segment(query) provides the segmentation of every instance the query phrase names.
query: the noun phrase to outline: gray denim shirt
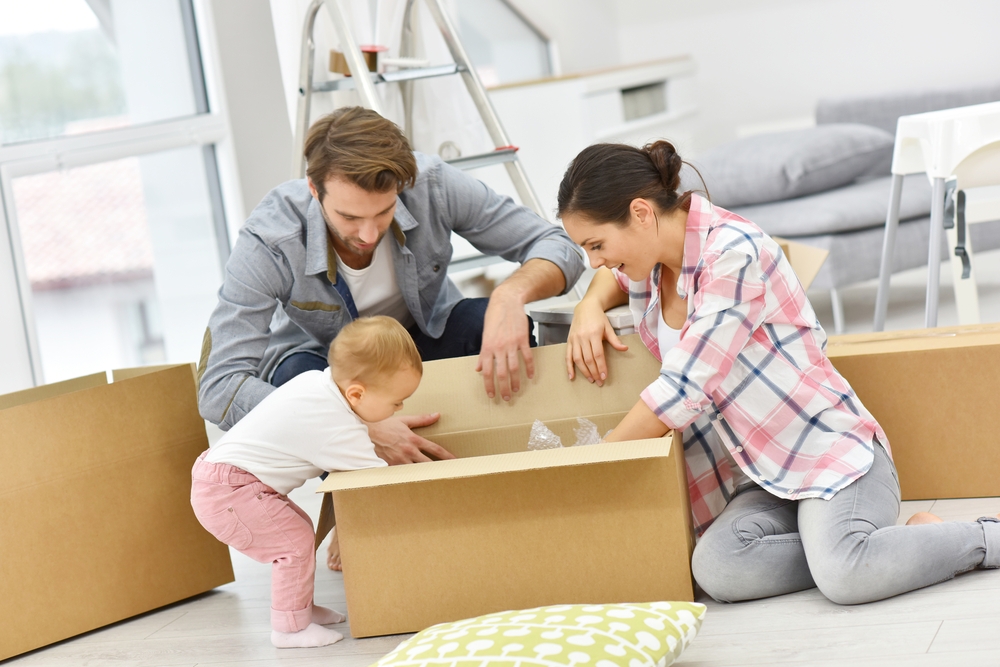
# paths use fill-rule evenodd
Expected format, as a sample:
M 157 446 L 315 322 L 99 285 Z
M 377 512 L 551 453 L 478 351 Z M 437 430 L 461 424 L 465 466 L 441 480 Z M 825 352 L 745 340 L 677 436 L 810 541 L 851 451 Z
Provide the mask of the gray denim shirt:
M 304 180 L 289 181 L 268 193 L 242 227 L 227 264 L 218 304 L 209 320 L 199 365 L 199 408 L 203 417 L 227 430 L 274 389 L 267 381 L 277 364 L 292 353 L 309 350 L 325 357 L 331 341 L 352 318 L 343 280 L 338 289 L 335 257 L 320 208 Z M 563 230 L 435 157 L 415 153 L 419 172 L 413 187 L 400 193 L 389 235 L 397 283 L 419 329 L 431 337 L 440 337 L 453 306 L 464 297 L 446 274 L 452 254 L 451 233 L 455 231 L 483 253 L 522 263 L 534 257 L 551 261 L 563 271 L 568 292 L 584 270 L 581 254 Z

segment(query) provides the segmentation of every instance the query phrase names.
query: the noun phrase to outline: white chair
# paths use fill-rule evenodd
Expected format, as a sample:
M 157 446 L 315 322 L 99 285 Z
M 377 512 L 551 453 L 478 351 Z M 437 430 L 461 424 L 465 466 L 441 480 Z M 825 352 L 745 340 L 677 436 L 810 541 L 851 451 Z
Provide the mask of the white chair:
M 1000 219 L 1000 101 L 901 117 L 898 121 L 891 171 L 893 175 L 884 239 L 874 322 L 874 331 L 884 330 L 903 178 L 905 174 L 926 173 L 932 184 L 932 198 L 925 327 L 937 327 L 938 296 L 940 275 L 941 242 L 946 204 L 951 214 L 947 232 L 949 246 L 955 249 L 951 261 L 960 324 L 974 324 L 979 322 L 978 297 L 972 263 L 972 250 L 968 242 L 967 224 Z

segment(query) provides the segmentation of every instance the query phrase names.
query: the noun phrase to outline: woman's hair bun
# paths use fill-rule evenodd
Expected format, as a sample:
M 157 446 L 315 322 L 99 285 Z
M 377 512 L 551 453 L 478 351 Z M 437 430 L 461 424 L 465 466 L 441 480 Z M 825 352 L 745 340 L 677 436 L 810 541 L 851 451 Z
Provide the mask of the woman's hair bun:
M 676 151 L 675 147 L 670 142 L 663 140 L 658 140 L 645 146 L 642 150 L 650 159 L 654 167 L 660 175 L 661 182 L 664 188 L 671 192 L 677 191 L 680 185 L 680 173 L 683 161 Z

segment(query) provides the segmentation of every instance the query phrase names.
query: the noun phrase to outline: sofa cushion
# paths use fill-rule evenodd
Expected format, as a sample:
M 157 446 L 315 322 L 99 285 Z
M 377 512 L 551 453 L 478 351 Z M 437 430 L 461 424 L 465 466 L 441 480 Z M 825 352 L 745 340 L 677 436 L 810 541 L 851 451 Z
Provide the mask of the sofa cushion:
M 844 186 L 860 178 L 888 172 L 894 139 L 889 133 L 874 127 L 857 124 L 829 124 L 800 130 L 751 136 L 716 148 L 691 161 L 705 180 L 711 200 L 724 208 L 795 198 Z M 682 171 L 682 185 L 684 189 L 702 190 L 701 180 L 688 166 Z
M 985 103 L 1000 101 L 1000 81 L 978 86 L 935 90 L 881 94 L 866 97 L 862 96 L 831 98 L 823 98 L 817 102 L 816 121 L 819 125 L 831 123 L 861 123 L 883 129 L 893 134 L 896 130 L 898 118 L 901 116 Z
M 879 274 L 884 237 L 884 228 L 880 226 L 842 233 L 798 237 L 791 240 L 828 251 L 829 255 L 810 285 L 810 291 L 845 287 L 857 283 L 877 278 Z M 892 269 L 893 273 L 928 265 L 929 217 L 923 217 L 901 221 L 897 233 Z M 977 254 L 1000 248 L 1000 221 L 973 224 L 969 228 L 969 239 L 974 250 L 973 267 L 979 261 L 991 262 L 992 256 L 981 256 Z M 953 248 L 942 242 L 941 259 L 945 261 L 952 256 Z M 923 299 L 922 288 L 918 298 Z
M 406 640 L 371 667 L 486 667 L 490 665 L 538 667 L 665 667 L 673 663 L 696 636 L 706 612 L 706 605 L 690 602 L 655 602 L 628 604 L 562 605 L 489 614 L 475 618 L 432 626 Z
M 812 195 L 783 201 L 731 208 L 732 212 L 754 223 L 770 235 L 794 237 L 844 232 L 872 227 L 883 227 L 887 216 L 892 176 L 857 183 Z M 929 216 L 931 204 L 931 188 L 926 176 L 921 173 L 904 177 L 900 207 L 900 220 Z

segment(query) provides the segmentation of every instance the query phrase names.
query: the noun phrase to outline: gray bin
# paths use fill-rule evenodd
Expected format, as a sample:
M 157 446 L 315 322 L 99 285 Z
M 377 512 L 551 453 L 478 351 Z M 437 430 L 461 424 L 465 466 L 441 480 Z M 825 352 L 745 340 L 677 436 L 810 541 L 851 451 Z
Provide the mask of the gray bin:
M 529 311 L 529 315 L 538 326 L 538 345 L 545 345 L 566 343 L 576 303 Z M 606 313 L 616 334 L 620 336 L 635 333 L 632 316 L 626 304 L 609 309 Z

